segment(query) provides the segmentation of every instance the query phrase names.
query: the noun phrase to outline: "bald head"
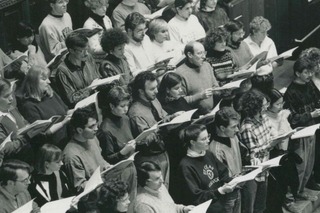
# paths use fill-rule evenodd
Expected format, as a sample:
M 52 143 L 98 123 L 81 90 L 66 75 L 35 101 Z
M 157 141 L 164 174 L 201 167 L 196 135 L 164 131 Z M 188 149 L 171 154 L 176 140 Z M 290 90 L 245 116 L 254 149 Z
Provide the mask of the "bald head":
M 184 54 L 186 55 L 188 61 L 193 64 L 200 67 L 203 63 L 206 57 L 206 52 L 203 45 L 199 42 L 195 41 L 192 41 L 187 44 L 184 50 Z

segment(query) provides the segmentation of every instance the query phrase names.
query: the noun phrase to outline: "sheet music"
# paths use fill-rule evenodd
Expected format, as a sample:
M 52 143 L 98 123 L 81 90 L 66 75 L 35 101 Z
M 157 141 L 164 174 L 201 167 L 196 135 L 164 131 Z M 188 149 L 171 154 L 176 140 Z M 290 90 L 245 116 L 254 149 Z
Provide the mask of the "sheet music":
M 191 213 L 206 213 L 206 212 L 210 205 L 212 201 L 212 199 L 209 200 L 203 203 L 198 205 L 195 207 L 190 211 L 188 212 Z
M 299 131 L 298 131 L 291 136 L 291 139 L 296 139 L 306 137 L 313 136 L 318 128 L 320 127 L 320 124 L 314 124 L 316 125 L 309 126 Z

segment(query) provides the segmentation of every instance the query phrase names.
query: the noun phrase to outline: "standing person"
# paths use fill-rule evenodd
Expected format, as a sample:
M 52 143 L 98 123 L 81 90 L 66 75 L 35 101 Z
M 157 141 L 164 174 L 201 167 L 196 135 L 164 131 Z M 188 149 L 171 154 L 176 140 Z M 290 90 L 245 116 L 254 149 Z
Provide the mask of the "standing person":
M 108 16 L 106 16 L 106 11 L 108 7 L 108 0 L 87 0 L 84 2 L 86 7 L 87 7 L 91 10 L 89 16 L 89 17 L 85 22 L 83 28 L 89 29 L 93 29 L 98 28 L 103 30 L 101 31 L 90 38 L 89 39 L 89 51 L 92 55 L 95 60 L 101 60 L 105 57 L 106 53 L 107 52 L 104 52 L 100 44 L 101 39 L 103 32 L 104 31 L 108 29 L 112 28 L 112 23 Z
M 32 174 L 31 183 L 28 189 L 32 197 L 36 197 L 35 201 L 40 207 L 49 202 L 72 196 L 72 194 L 69 189 L 70 185 L 68 180 L 64 172 L 60 169 L 63 164 L 62 161 L 62 151 L 57 147 L 53 145 L 49 144 L 44 144 L 39 150 L 36 157 L 35 168 Z
M 69 2 L 69 0 L 49 0 L 50 6 L 52 8 L 50 14 L 48 14 L 42 22 L 39 28 L 39 36 L 40 42 L 39 44 L 44 54 L 47 63 L 51 61 L 60 51 L 62 49 L 66 47 L 65 40 L 67 36 L 73 29 L 72 25 L 72 21 L 70 16 L 67 12 L 67 5 Z

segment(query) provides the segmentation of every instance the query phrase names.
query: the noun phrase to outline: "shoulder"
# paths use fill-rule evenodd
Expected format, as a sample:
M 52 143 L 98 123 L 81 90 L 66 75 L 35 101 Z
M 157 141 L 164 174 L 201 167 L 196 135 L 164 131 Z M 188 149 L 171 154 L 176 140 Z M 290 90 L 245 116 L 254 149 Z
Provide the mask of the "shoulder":
M 143 110 L 144 107 L 143 106 L 140 102 L 136 101 L 131 105 L 131 106 L 128 112 L 128 115 L 131 119 L 135 117 L 139 117 L 143 116 L 143 112 L 140 111 Z
M 90 16 L 85 22 L 83 26 L 83 28 L 92 28 L 95 23 L 96 25 L 96 23 Z

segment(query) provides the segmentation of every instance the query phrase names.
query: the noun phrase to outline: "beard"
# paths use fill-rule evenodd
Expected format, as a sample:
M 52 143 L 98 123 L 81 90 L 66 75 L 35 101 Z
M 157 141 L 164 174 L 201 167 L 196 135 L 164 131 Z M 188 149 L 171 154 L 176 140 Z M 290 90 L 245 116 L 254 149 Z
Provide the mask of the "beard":
M 238 49 L 240 45 L 243 40 L 243 38 L 239 39 L 236 41 L 231 40 L 231 47 L 235 49 Z

